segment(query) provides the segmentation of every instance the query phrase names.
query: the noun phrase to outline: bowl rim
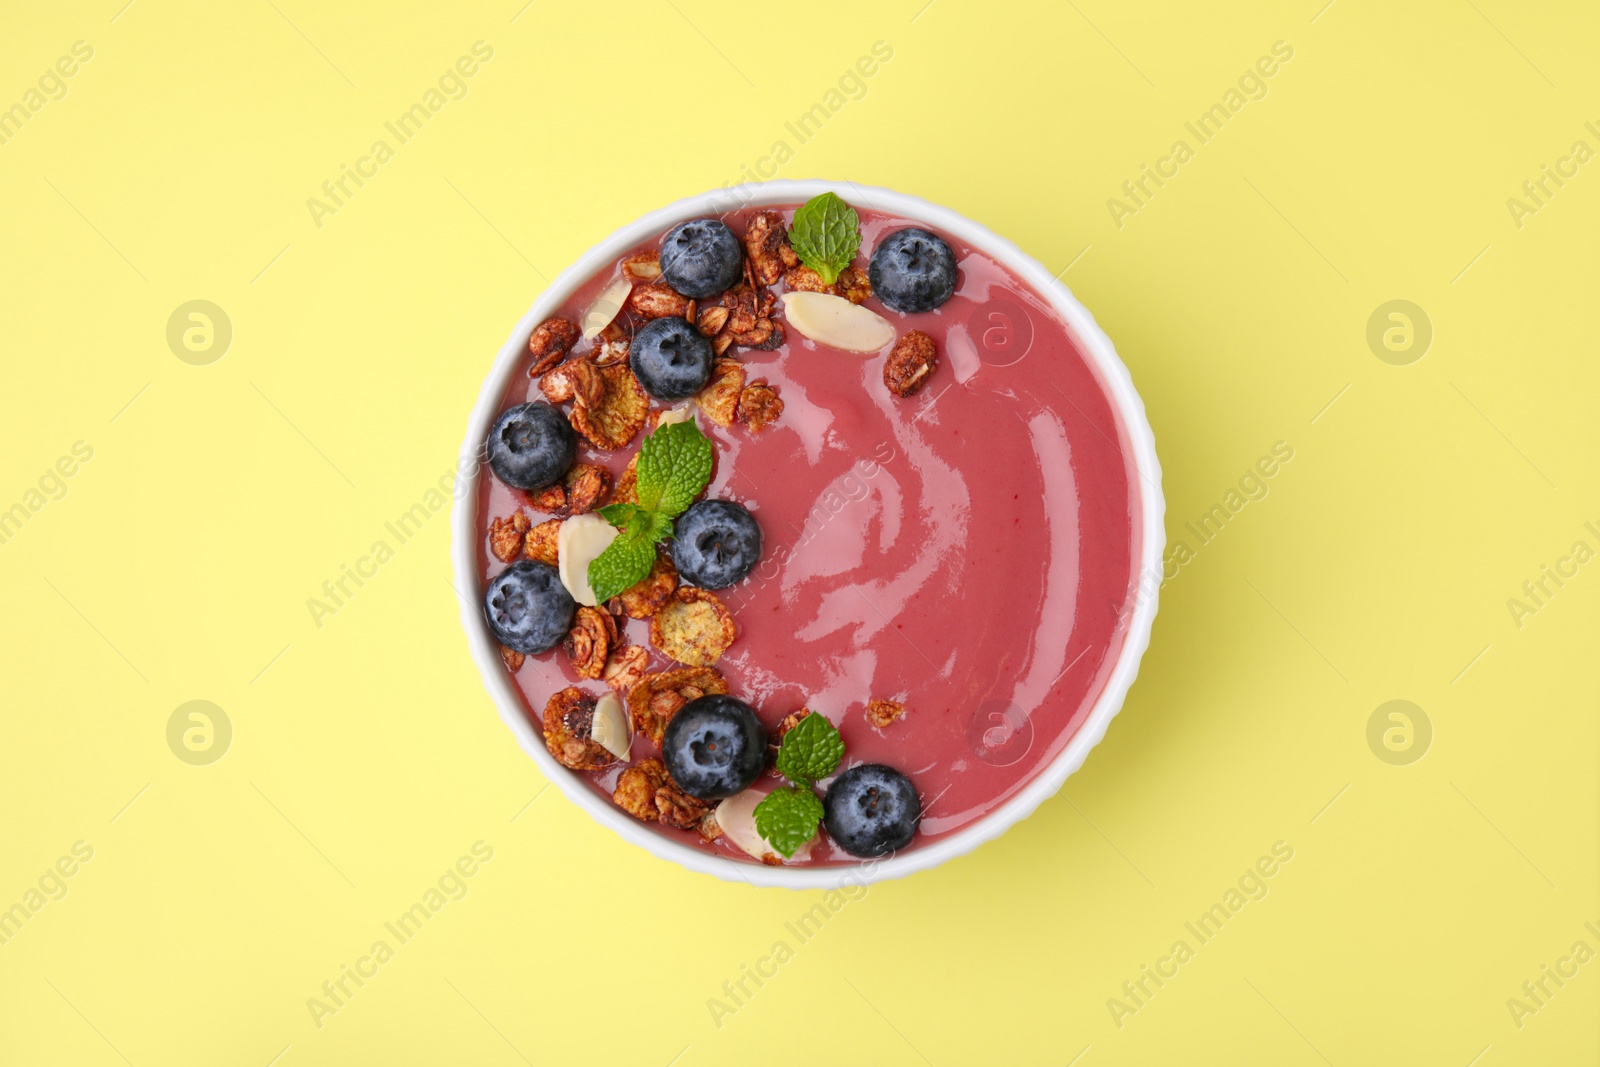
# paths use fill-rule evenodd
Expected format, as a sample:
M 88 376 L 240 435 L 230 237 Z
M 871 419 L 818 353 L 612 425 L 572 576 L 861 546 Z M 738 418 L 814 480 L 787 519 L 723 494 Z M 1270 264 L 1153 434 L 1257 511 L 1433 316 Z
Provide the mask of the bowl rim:
M 779 179 L 724 187 L 681 199 L 625 224 L 587 250 L 545 287 L 502 345 L 469 417 L 452 514 L 452 568 L 470 653 L 501 718 L 543 775 L 595 820 L 656 857 L 728 881 L 801 890 L 868 884 L 902 877 L 937 866 L 1001 835 L 1057 792 L 1102 738 L 1123 704 L 1148 644 L 1157 608 L 1165 540 L 1161 469 L 1143 402 L 1110 339 L 1065 284 L 1014 243 L 950 209 L 918 197 L 883 188 L 822 179 Z M 870 209 L 920 221 L 994 257 L 1031 286 L 1061 316 L 1095 369 L 1124 427 L 1140 489 L 1141 552 L 1136 573 L 1130 577 L 1132 613 L 1117 662 L 1085 720 L 1061 752 L 1004 803 L 962 829 L 912 851 L 862 863 L 823 867 L 776 867 L 722 857 L 676 842 L 621 810 L 555 761 L 534 729 L 482 615 L 479 599 L 477 510 L 479 481 L 487 467 L 481 460 L 481 445 L 534 326 L 555 311 L 582 283 L 630 249 L 685 219 L 726 213 L 739 208 L 802 202 L 823 192 L 849 188 Z

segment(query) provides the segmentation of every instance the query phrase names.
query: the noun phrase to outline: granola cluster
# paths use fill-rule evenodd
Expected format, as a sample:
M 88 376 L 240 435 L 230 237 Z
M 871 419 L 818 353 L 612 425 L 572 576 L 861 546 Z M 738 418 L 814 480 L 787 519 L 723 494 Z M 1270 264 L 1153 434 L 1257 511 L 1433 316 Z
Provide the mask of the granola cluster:
M 579 463 L 572 466 L 562 480 L 531 496 L 531 502 L 537 509 L 563 518 L 596 510 L 606 502 L 612 488 L 612 476 L 606 468 L 596 465 Z
M 659 745 L 667 725 L 678 711 L 691 700 L 709 694 L 727 694 L 729 689 L 721 674 L 714 669 L 701 667 L 670 670 L 646 675 L 627 692 L 627 703 L 633 729 Z
M 545 743 L 552 756 L 569 769 L 584 771 L 601 769 L 617 761 L 617 757 L 593 739 L 592 734 L 596 697 L 575 687 L 567 687 L 552 696 L 546 705 L 542 719 Z
M 647 758 L 621 772 L 613 794 L 613 801 L 626 812 L 643 821 L 659 821 L 674 828 L 698 830 L 707 840 L 713 840 L 722 833 L 714 817 L 713 803 L 687 795 L 673 783 L 663 762 L 655 758 Z

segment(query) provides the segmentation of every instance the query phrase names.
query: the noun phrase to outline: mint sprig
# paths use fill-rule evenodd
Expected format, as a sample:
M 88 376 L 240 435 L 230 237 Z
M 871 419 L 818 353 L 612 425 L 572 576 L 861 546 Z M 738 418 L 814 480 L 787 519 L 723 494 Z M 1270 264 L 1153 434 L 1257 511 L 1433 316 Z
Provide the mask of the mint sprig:
M 792 787 L 781 787 L 772 791 L 754 809 L 757 832 L 786 859 L 813 837 L 824 814 L 823 805 L 813 791 L 814 783 L 833 774 L 841 762 L 845 747 L 838 730 L 826 717 L 814 712 L 805 716 L 783 736 L 775 762 L 776 769 L 792 782 Z
M 673 535 L 673 518 L 684 512 L 709 482 L 714 458 L 713 444 L 701 432 L 694 419 L 659 427 L 642 442 L 637 469 L 637 504 L 619 503 L 600 508 L 599 515 L 619 530 L 617 537 L 588 565 L 588 580 L 599 602 L 605 602 L 647 577 L 656 560 L 655 545 Z
M 824 284 L 833 285 L 841 271 L 850 265 L 861 245 L 859 218 L 855 210 L 830 191 L 811 198 L 795 212 L 789 235 L 791 245 L 804 264 L 819 275 Z
M 801 718 L 798 723 L 783 736 L 775 763 L 777 771 L 798 785 L 808 786 L 833 774 L 842 759 L 845 747 L 837 728 L 823 715 L 814 712 Z

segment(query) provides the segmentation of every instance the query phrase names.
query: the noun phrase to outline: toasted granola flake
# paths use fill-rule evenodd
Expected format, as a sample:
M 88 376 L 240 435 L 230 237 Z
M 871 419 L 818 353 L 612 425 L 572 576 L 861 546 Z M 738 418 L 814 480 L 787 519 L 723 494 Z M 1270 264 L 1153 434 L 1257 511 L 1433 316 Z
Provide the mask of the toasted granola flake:
M 596 400 L 586 402 L 582 396 L 577 398 L 568 418 L 575 430 L 597 448 L 612 450 L 626 446 L 645 424 L 649 414 L 649 397 L 625 362 L 597 369 L 603 384 L 603 394 Z
M 625 645 L 612 649 L 601 676 L 602 681 L 622 694 L 626 694 L 645 677 L 649 657 L 649 651 L 640 645 Z
M 696 402 L 712 421 L 724 428 L 731 426 L 735 418 L 741 392 L 745 382 L 745 372 L 738 360 L 722 357 L 715 362 L 710 381 L 696 396 Z
M 691 700 L 707 694 L 727 694 L 728 687 L 721 674 L 714 669 L 701 667 L 675 669 L 646 675 L 628 691 L 627 702 L 634 730 L 660 745 L 666 727 L 676 712 Z
M 937 355 L 933 339 L 925 333 L 913 330 L 906 333 L 895 345 L 885 362 L 883 376 L 886 387 L 896 396 L 904 398 L 912 396 L 923 386 L 937 366 Z
M 652 319 L 666 317 L 685 317 L 689 303 L 688 299 L 674 290 L 661 278 L 647 284 L 635 287 L 629 296 L 626 305 L 629 311 L 641 319 Z
M 529 377 L 539 377 L 560 363 L 579 338 L 580 332 L 576 324 L 564 318 L 552 317 L 541 322 L 530 334 L 528 349 L 534 361 L 529 371 Z
M 659 650 L 672 659 L 690 666 L 709 666 L 715 663 L 737 637 L 737 629 L 731 615 L 715 593 L 694 587 L 680 586 L 670 601 L 651 619 L 651 642 Z
M 602 677 L 611 646 L 617 641 L 619 634 L 615 621 L 610 614 L 596 607 L 579 606 L 572 626 L 563 642 L 563 647 L 571 662 L 574 670 L 580 678 L 595 680 Z
M 557 538 L 562 519 L 554 518 L 538 524 L 527 532 L 524 553 L 527 558 L 543 562 L 553 567 L 558 565 L 558 545 Z
M 738 420 L 748 425 L 752 432 L 758 433 L 777 420 L 784 409 L 784 405 L 775 388 L 764 379 L 756 379 L 744 387 L 739 396 L 737 411 Z
M 598 770 L 616 762 L 617 758 L 592 738 L 595 697 L 575 687 L 568 687 L 554 694 L 546 705 L 543 715 L 543 732 L 548 751 L 564 766 L 578 771 Z
M 671 599 L 679 584 L 679 579 L 675 567 L 666 553 L 658 550 L 656 561 L 646 577 L 613 598 L 610 602 L 631 618 L 639 619 L 652 618 Z
M 503 662 L 510 672 L 515 673 L 520 670 L 525 661 L 525 654 L 501 645 L 499 650 Z
M 598 368 L 587 353 L 571 359 L 545 374 L 540 380 L 540 389 L 546 399 L 554 404 L 581 399 L 590 403 L 596 402 L 603 394 L 604 386 Z
M 866 712 L 866 717 L 870 724 L 880 729 L 886 727 L 905 714 L 905 705 L 901 702 L 883 699 L 871 699 L 868 704 Z
M 702 335 L 709 337 L 714 337 L 720 332 L 726 324 L 730 315 L 730 309 L 719 304 L 701 309 L 697 318 L 697 328 Z
M 495 518 L 491 520 L 489 534 L 489 545 L 491 553 L 502 562 L 511 563 L 521 555 L 524 539 L 532 525 L 528 517 L 519 511 L 506 518 Z
M 744 238 L 752 275 L 761 285 L 770 285 L 778 281 L 786 269 L 799 264 L 799 258 L 792 248 L 787 235 L 787 229 L 780 212 L 768 210 L 758 213 L 749 221 Z

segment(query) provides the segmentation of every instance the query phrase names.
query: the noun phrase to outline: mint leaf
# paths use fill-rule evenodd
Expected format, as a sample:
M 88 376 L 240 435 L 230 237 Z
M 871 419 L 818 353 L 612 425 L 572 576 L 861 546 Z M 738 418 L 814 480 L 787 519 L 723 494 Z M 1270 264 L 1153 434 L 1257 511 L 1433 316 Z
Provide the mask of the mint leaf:
M 590 562 L 588 569 L 589 584 L 601 604 L 629 588 L 648 575 L 656 560 L 655 538 L 650 536 L 654 529 L 653 523 L 646 523 L 643 527 L 620 533 L 601 554 Z
M 599 509 L 599 514 L 609 523 L 625 533 L 641 530 L 648 530 L 653 522 L 654 516 L 652 512 L 638 505 L 625 503 L 607 505 Z
M 804 264 L 817 273 L 825 284 L 832 285 L 842 270 L 852 262 L 861 244 L 858 214 L 833 192 L 826 192 L 809 200 L 796 211 L 789 234 L 791 245 Z
M 824 715 L 813 712 L 804 717 L 783 736 L 775 762 L 776 770 L 798 785 L 808 786 L 834 773 L 844 753 L 845 747 L 838 730 Z
M 824 814 L 823 804 L 809 788 L 794 789 L 780 786 L 759 802 L 754 810 L 757 831 L 765 841 L 786 858 L 792 857 L 799 848 L 816 835 L 818 825 Z
M 713 445 L 702 433 L 694 419 L 662 426 L 650 434 L 641 445 L 637 470 L 637 497 L 642 508 L 671 518 L 685 511 L 710 481 L 713 462 Z

